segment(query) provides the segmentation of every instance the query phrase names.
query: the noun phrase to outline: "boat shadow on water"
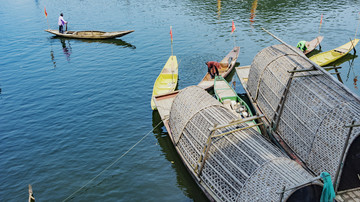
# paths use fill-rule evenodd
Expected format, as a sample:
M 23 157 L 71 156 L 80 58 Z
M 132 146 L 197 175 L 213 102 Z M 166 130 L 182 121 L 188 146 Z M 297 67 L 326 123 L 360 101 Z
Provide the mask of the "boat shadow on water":
M 90 43 L 96 43 L 109 44 L 113 44 L 117 46 L 122 46 L 123 48 L 127 48 L 136 49 L 136 46 L 133 45 L 120 39 L 76 39 L 66 38 L 58 36 L 52 36 L 51 39 L 57 39 L 69 41 L 80 41 Z
M 165 128 L 162 122 L 158 127 L 153 130 L 154 135 L 157 140 L 166 159 L 172 164 L 172 168 L 175 170 L 177 178 L 177 183 L 178 185 L 185 195 L 194 201 L 209 201 L 205 195 L 190 175 L 173 145 L 171 140 L 167 132 L 164 128 Z M 161 118 L 157 110 L 152 110 L 152 124 L 154 128 L 161 122 Z
M 351 66 L 351 63 L 353 63 L 354 59 L 358 57 L 358 55 L 354 54 L 352 54 L 348 53 L 348 54 L 341 58 L 337 60 L 332 63 L 331 63 L 327 66 L 338 66 L 344 63 L 349 61 Z

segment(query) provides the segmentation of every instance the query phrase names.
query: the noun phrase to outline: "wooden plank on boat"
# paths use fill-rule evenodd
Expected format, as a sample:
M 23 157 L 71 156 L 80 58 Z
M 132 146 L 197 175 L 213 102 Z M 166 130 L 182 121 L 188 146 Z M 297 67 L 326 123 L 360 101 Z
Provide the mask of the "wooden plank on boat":
M 236 73 L 244 89 L 246 89 L 247 85 L 248 77 L 250 70 L 250 66 L 242 66 L 240 67 L 236 67 L 235 70 L 236 68 Z
M 237 95 L 232 89 L 228 87 L 228 85 L 225 81 L 221 81 L 221 79 L 219 82 L 218 80 L 214 89 L 215 91 L 216 89 L 217 95 L 218 95 L 220 99 L 227 97 L 236 97 Z
M 170 112 L 173 100 L 177 95 L 180 92 L 178 91 L 174 91 L 166 94 L 154 96 L 153 100 L 159 113 L 161 118 L 163 121 L 168 119 L 169 117 Z

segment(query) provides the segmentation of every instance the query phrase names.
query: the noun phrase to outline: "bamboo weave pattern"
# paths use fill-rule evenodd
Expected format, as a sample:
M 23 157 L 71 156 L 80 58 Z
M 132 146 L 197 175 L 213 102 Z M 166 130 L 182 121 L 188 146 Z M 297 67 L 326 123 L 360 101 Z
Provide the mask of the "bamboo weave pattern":
M 349 125 L 353 119 L 360 120 L 360 102 L 358 97 L 351 93 L 348 89 L 333 78 L 329 73 L 320 71 L 295 73 L 296 76 L 302 75 L 307 77 L 301 77 L 293 78 L 276 131 L 292 149 L 307 165 L 311 170 L 317 174 L 326 171 L 330 173 L 333 181 L 335 177 L 337 169 L 340 163 L 340 158 L 349 129 L 344 127 L 344 125 Z M 256 102 L 270 124 L 273 120 L 275 112 L 285 89 L 290 76 L 289 70 L 298 69 L 309 69 L 313 67 L 309 61 L 299 56 L 284 45 L 275 45 L 264 49 L 256 55 L 251 65 L 247 89 L 251 95 L 252 99 Z M 350 144 L 360 133 L 360 127 L 353 129 L 350 139 Z
M 209 150 L 208 157 L 206 161 L 200 177 L 203 187 L 215 200 L 222 201 L 279 201 L 280 195 L 276 193 L 284 186 L 289 187 L 300 184 L 314 177 L 307 172 L 298 164 L 281 153 L 279 149 L 260 135 L 254 128 L 250 128 L 232 133 L 228 135 L 218 137 L 213 139 Z M 196 169 L 209 135 L 211 134 L 210 128 L 220 124 L 226 124 L 233 120 L 237 119 L 236 115 L 224 107 L 215 99 L 200 87 L 192 86 L 181 91 L 174 100 L 171 108 L 169 124 L 170 124 L 172 138 L 175 142 L 175 146 L 185 162 L 194 175 L 198 173 Z M 249 126 L 245 123 L 239 123 L 239 124 L 216 130 L 215 135 L 219 134 L 242 127 Z M 284 198 L 289 196 L 292 192 L 286 192 Z

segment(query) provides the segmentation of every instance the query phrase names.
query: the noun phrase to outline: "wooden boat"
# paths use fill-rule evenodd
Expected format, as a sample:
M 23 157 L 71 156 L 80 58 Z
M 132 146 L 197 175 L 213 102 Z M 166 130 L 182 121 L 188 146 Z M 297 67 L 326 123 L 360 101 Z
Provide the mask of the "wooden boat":
M 221 68 L 218 70 L 220 75 L 224 78 L 231 72 L 234 67 L 238 57 L 240 49 L 240 47 L 234 47 L 230 52 L 228 55 L 226 55 L 220 63 Z M 200 87 L 206 90 L 213 88 L 214 84 L 214 80 L 208 72 L 207 72 L 203 79 L 202 80 L 198 85 Z
M 134 32 L 134 30 L 122 31 L 109 32 L 97 31 L 64 31 L 64 33 L 59 33 L 59 31 L 57 30 L 52 30 L 49 29 L 45 30 L 45 31 L 53 34 L 58 36 L 70 38 L 83 39 L 109 39 L 123 36 L 128 34 L 132 32 Z
M 153 96 L 169 93 L 175 90 L 177 85 L 178 77 L 178 65 L 176 56 L 170 56 L 156 80 L 153 87 L 153 91 L 151 101 L 151 106 L 152 110 L 156 110 L 157 109 L 153 99 L 155 97 Z
M 359 39 L 355 39 L 335 49 L 325 52 L 317 54 L 309 58 L 311 60 L 320 66 L 324 66 L 333 62 L 341 58 L 351 51 L 357 44 L 359 41 Z
M 360 172 L 359 158 L 360 138 L 358 130 L 352 130 L 360 124 L 356 124 L 360 113 L 360 99 L 345 86 L 328 73 L 325 69 L 306 59 L 304 55 L 297 51 L 300 57 L 293 57 L 295 48 L 284 43 L 265 48 L 258 53 L 249 67 L 236 67 L 238 76 L 246 91 L 252 104 L 257 112 L 263 114 L 265 127 L 269 128 L 271 140 L 281 146 L 286 152 L 316 175 L 325 171 L 330 174 L 334 187 L 335 193 L 345 198 L 341 199 L 337 197 L 337 201 L 347 200 L 351 197 L 360 192 L 360 181 L 351 179 L 357 179 Z M 346 52 L 356 44 L 347 46 Z M 291 71 L 295 69 L 293 64 L 296 64 L 296 71 Z M 305 76 L 306 79 L 297 79 Z
M 191 86 L 184 89 L 153 97 L 154 101 L 172 143 L 183 163 L 194 180 L 210 201 L 260 201 L 305 201 L 320 201 L 322 186 L 321 182 L 315 180 L 313 176 L 297 163 L 284 155 L 276 146 L 266 139 L 254 128 L 260 124 L 251 126 L 247 124 L 248 121 L 261 118 L 263 116 L 257 116 L 245 119 L 238 119 L 236 115 L 225 107 L 199 86 Z M 287 191 L 281 193 L 286 187 Z
M 224 78 L 220 76 L 216 76 L 214 80 L 214 91 L 215 95 L 219 102 L 220 102 L 227 108 L 231 110 L 241 118 L 245 118 L 253 116 L 253 115 L 249 107 L 244 100 L 241 99 L 230 85 Z
M 216 76 L 214 80 L 214 91 L 215 95 L 219 102 L 220 102 L 227 108 L 237 115 L 239 119 L 250 118 L 248 117 L 253 117 L 253 115 L 250 108 L 244 100 L 239 97 L 235 91 L 230 85 L 224 78 L 220 76 Z M 250 125 L 254 125 L 256 124 L 255 120 L 251 121 L 245 122 Z M 258 127 L 257 130 L 261 133 L 260 129 Z
M 320 44 L 324 37 L 323 36 L 319 36 L 317 37 L 311 41 L 307 42 L 306 43 L 307 50 L 303 53 L 306 55 L 313 51 L 316 47 Z

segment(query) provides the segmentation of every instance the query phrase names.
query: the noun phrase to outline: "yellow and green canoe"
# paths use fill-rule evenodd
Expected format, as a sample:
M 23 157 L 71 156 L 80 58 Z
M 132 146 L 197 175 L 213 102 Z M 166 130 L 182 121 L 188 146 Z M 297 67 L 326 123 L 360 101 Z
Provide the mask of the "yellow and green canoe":
M 157 78 L 155 82 L 153 87 L 153 91 L 151 101 L 151 106 L 152 110 L 157 110 L 156 106 L 153 99 L 155 95 L 160 95 L 172 92 L 176 89 L 178 80 L 178 64 L 176 56 L 170 56 L 168 60 L 162 70 L 160 74 Z
M 309 58 L 311 60 L 320 66 L 324 66 L 329 64 L 339 59 L 344 56 L 348 53 L 356 46 L 359 41 L 359 39 L 355 39 L 335 49 L 325 52 L 317 54 Z

